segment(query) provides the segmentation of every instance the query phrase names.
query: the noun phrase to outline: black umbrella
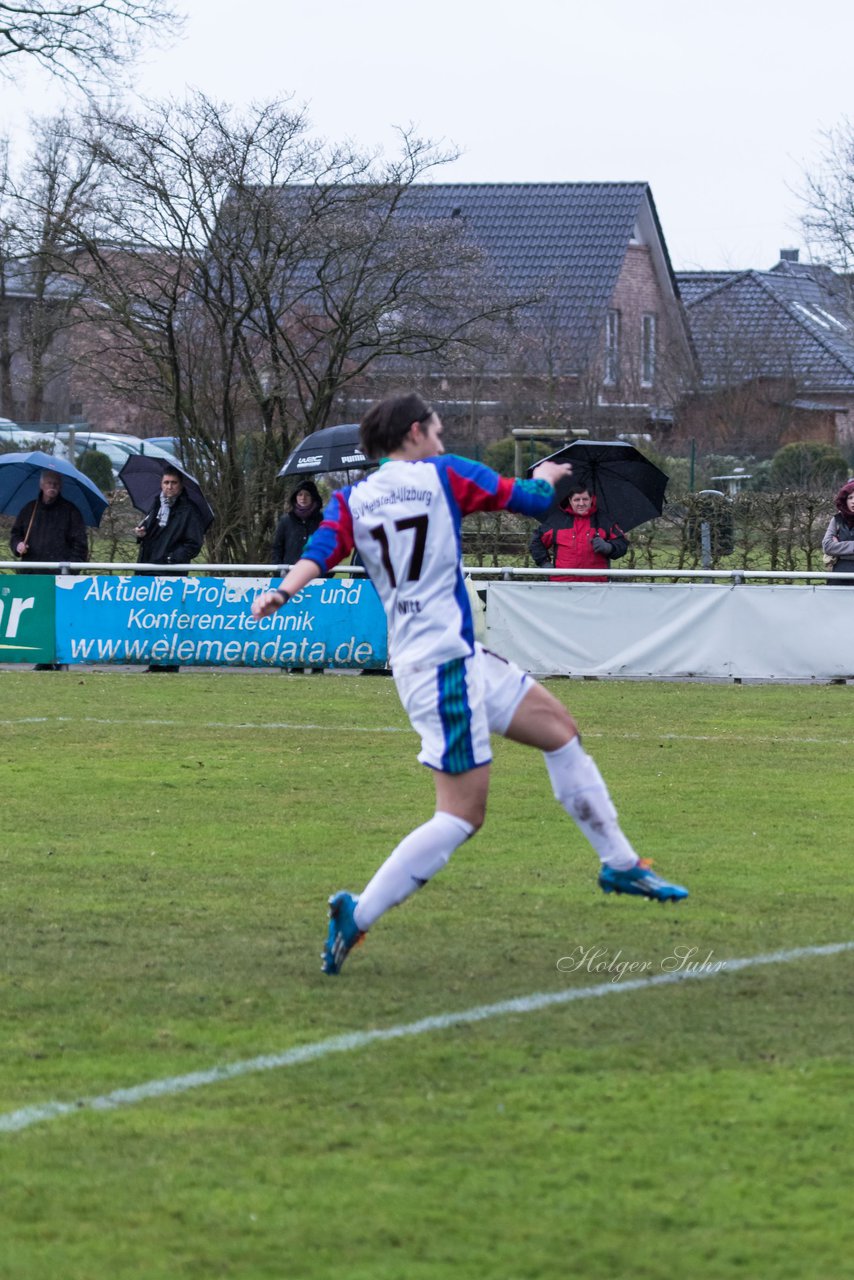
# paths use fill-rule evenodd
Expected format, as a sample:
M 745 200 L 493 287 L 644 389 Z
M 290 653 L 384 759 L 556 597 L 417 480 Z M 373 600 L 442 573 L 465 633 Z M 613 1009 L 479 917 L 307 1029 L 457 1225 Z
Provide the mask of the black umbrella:
M 166 469 L 177 471 L 183 479 L 184 492 L 198 511 L 206 531 L 214 519 L 214 513 L 203 493 L 197 480 L 168 459 L 150 455 L 130 455 L 119 472 L 119 477 L 127 491 L 135 508 L 147 515 L 161 492 L 161 480 Z
M 662 514 L 666 488 L 669 478 L 634 446 L 621 442 L 581 441 L 577 440 L 539 461 L 570 462 L 573 476 L 560 482 L 556 490 L 556 504 L 560 503 L 575 483 L 583 483 L 597 500 L 597 512 L 609 523 L 614 523 L 626 532 Z M 527 473 L 529 477 L 534 468 L 530 467 Z
M 359 442 L 359 423 L 351 423 L 327 427 L 309 435 L 293 450 L 279 472 L 279 476 L 287 476 L 356 469 L 364 469 L 372 465 L 363 452 Z

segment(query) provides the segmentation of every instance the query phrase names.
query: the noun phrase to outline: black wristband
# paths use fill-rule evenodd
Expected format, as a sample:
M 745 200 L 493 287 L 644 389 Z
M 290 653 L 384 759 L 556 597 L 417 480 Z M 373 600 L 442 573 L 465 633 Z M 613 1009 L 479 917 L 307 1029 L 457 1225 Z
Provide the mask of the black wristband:
M 290 600 L 291 596 L 287 591 L 280 587 L 278 588 L 270 588 L 268 593 L 280 595 L 282 599 L 282 606 Z

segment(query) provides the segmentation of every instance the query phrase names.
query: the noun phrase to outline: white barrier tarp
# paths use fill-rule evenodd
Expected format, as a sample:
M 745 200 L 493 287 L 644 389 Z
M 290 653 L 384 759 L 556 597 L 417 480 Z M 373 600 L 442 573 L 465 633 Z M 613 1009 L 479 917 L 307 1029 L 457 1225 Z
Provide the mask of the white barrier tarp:
M 536 675 L 725 677 L 747 679 L 811 679 L 854 678 L 854 587 L 617 583 L 602 584 L 490 583 L 487 588 L 486 645 Z

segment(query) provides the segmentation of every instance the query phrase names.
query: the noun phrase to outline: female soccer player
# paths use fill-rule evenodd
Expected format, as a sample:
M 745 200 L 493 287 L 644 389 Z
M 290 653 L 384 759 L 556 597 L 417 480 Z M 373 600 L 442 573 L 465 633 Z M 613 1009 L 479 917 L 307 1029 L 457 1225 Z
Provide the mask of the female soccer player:
M 443 452 L 441 418 L 416 393 L 383 400 L 369 410 L 361 424 L 362 451 L 382 464 L 366 478 L 333 494 L 321 524 L 278 589 L 260 594 L 251 607 L 256 619 L 272 614 L 315 577 L 332 569 L 356 548 L 384 606 L 388 622 L 390 661 L 398 693 L 422 745 L 417 759 L 434 770 L 436 813 L 401 841 L 358 897 L 343 890 L 330 897 L 328 934 L 321 959 L 324 973 L 338 974 L 349 952 L 385 912 L 425 885 L 484 821 L 491 763 L 490 733 L 542 750 L 555 797 L 594 847 L 600 858 L 599 884 L 605 892 L 626 893 L 664 901 L 686 898 L 687 889 L 660 879 L 637 855 L 619 827 L 616 812 L 598 768 L 582 746 L 575 721 L 559 701 L 521 669 L 476 643 L 461 563 L 460 528 L 462 517 L 475 511 L 504 509 L 540 518 L 553 501 L 553 485 L 572 472 L 569 465 L 543 461 L 528 481 L 506 479 L 478 463 Z

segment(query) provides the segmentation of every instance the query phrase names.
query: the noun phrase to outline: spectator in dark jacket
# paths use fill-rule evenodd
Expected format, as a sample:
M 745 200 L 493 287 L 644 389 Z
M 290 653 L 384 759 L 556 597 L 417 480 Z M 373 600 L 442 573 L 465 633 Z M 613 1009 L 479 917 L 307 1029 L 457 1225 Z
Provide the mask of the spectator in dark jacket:
M 62 477 L 55 471 L 45 470 L 41 472 L 38 497 L 23 506 L 14 521 L 10 537 L 10 546 L 13 554 L 25 561 L 87 562 L 89 557 L 88 538 L 84 520 L 78 508 L 71 502 L 61 496 Z M 37 663 L 35 670 L 63 670 L 65 666 L 55 663 Z M 34 573 L 50 573 L 52 570 L 29 570 Z
M 276 565 L 294 565 L 301 557 L 303 548 L 308 538 L 320 525 L 322 517 L 322 505 L 319 491 L 312 480 L 302 480 L 291 496 L 289 510 L 279 519 L 275 532 L 272 550 L 272 562 Z
M 201 515 L 184 490 L 183 476 L 175 468 L 166 468 L 161 479 L 161 491 L 151 509 L 135 531 L 139 545 L 138 563 L 168 565 L 189 563 L 201 550 L 204 538 L 204 527 Z M 152 663 L 147 669 L 151 673 L 159 672 L 174 673 L 180 669 L 177 665 Z
M 313 481 L 306 479 L 301 481 L 291 496 L 288 510 L 279 520 L 275 531 L 272 552 L 272 561 L 276 566 L 293 565 L 302 557 L 302 551 L 309 537 L 320 525 L 322 518 L 322 502 L 319 491 Z M 306 670 L 320 673 L 323 668 L 292 668 L 293 674 L 299 674 Z
M 163 565 L 188 563 L 198 555 L 204 541 L 204 528 L 200 513 L 184 492 L 183 477 L 174 468 L 165 468 L 161 482 L 161 491 L 151 509 L 135 531 L 139 546 L 138 562 Z
M 539 527 L 531 539 L 530 552 L 535 563 L 542 568 L 552 562 L 556 569 L 594 569 L 607 567 L 610 562 L 624 556 L 628 548 L 628 540 L 616 524 L 606 528 L 596 519 L 597 500 L 582 483 L 573 486 L 560 505 L 560 511 Z M 605 582 L 607 577 L 592 577 L 574 578 L 568 576 L 551 580 L 561 582 Z
M 82 514 L 74 504 L 61 496 L 62 477 L 56 472 L 45 469 L 41 474 L 38 498 L 24 505 L 16 517 L 11 531 L 10 544 L 13 555 L 18 556 L 24 561 L 63 561 L 86 562 L 88 558 L 88 539 Z

